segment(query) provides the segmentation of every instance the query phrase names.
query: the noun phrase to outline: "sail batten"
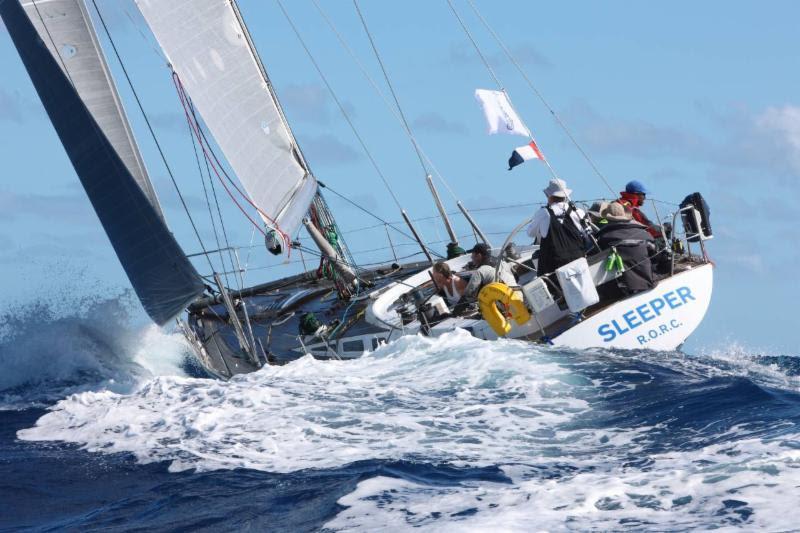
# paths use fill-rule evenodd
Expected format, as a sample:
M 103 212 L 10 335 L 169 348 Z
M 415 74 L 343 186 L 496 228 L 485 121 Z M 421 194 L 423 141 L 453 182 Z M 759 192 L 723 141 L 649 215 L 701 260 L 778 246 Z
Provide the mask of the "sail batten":
M 58 61 L 45 44 L 18 0 L 0 0 L 0 14 L 48 115 L 136 293 L 149 316 L 160 326 L 172 319 L 205 290 L 202 280 L 179 246 L 158 212 L 138 183 L 81 97 Z
M 42 41 L 65 73 L 105 135 L 157 212 L 163 218 L 158 199 L 149 177 L 97 37 L 92 20 L 83 0 L 28 0 L 21 3 Z
M 185 89 L 251 201 L 256 205 L 265 224 L 291 236 L 296 232 L 317 190 L 316 180 L 298 155 L 299 151 L 266 74 L 262 69 L 234 4 L 229 0 L 173 0 L 169 2 L 135 0 L 138 7 Z

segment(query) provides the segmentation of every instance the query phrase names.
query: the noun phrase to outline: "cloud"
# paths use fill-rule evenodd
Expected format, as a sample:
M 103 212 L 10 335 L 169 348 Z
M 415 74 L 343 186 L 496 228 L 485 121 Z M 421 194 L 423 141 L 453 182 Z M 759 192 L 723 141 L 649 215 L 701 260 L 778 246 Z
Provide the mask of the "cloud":
M 357 161 L 361 158 L 360 154 L 350 146 L 340 141 L 332 135 L 327 134 L 316 136 L 303 136 L 301 144 L 309 159 L 318 164 L 341 165 L 350 164 Z
M 645 158 L 672 156 L 678 156 L 703 159 L 713 148 L 705 138 L 680 129 L 656 124 L 642 120 L 627 120 L 602 116 L 586 104 L 573 104 L 564 114 L 568 122 L 577 125 L 581 132 L 579 138 L 592 147 L 594 151 L 613 152 Z
M 509 47 L 509 52 L 516 62 L 522 66 L 546 68 L 550 68 L 554 65 L 533 46 L 528 44 L 521 44 Z M 446 63 L 456 65 L 471 65 L 482 62 L 473 45 L 465 41 L 451 45 L 446 59 Z M 484 56 L 493 69 L 506 65 L 510 63 L 506 55 L 502 50 L 493 52 L 488 54 L 482 49 Z
M 755 116 L 753 120 L 754 133 L 758 134 L 758 141 L 764 141 L 771 149 L 771 156 L 777 156 L 777 160 L 788 167 L 795 175 L 800 175 L 800 107 L 789 105 L 781 107 L 770 107 Z
M 681 128 L 662 125 L 642 120 L 628 120 L 602 116 L 585 105 L 574 105 L 564 113 L 568 121 L 576 125 L 579 132 L 578 137 L 596 152 L 616 153 L 641 158 L 672 157 L 710 165 L 709 176 L 712 180 L 751 180 L 754 171 L 774 175 L 777 182 L 787 185 L 796 186 L 800 171 L 800 106 L 771 107 L 755 112 L 745 109 L 729 107 L 721 112 L 705 110 L 700 116 L 704 116 L 709 127 L 713 128 L 713 134 L 705 136 Z
M 286 108 L 292 119 L 318 124 L 329 124 L 331 120 L 330 99 L 327 92 L 324 87 L 318 84 L 289 84 L 280 90 L 281 102 Z
M 443 133 L 465 135 L 468 131 L 466 126 L 462 122 L 448 120 L 448 119 L 436 112 L 427 112 L 414 119 L 411 125 L 412 130 L 420 130 L 438 133 Z

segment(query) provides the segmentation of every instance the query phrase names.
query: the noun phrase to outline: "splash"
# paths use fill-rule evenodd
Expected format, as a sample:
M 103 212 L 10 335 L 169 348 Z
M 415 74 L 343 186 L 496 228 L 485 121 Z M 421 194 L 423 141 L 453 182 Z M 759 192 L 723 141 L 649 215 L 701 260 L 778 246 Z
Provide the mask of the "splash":
M 139 463 L 167 462 L 171 471 L 250 469 L 302 477 L 306 471 L 345 471 L 363 462 L 423 464 L 426 470 L 456 469 L 468 475 L 452 478 L 379 471 L 338 501 L 345 508 L 325 526 L 332 530 L 403 530 L 421 526 L 433 531 L 483 531 L 489 528 L 511 531 L 574 529 L 580 530 L 725 528 L 743 526 L 777 530 L 794 528 L 784 510 L 794 499 L 792 492 L 800 483 L 800 396 L 790 390 L 770 388 L 713 359 L 705 361 L 679 353 L 566 351 L 505 340 L 487 343 L 460 330 L 438 338 L 406 337 L 355 360 L 321 362 L 309 357 L 224 382 L 158 375 L 128 394 L 110 390 L 82 392 L 59 402 L 32 427 L 17 432 L 22 441 L 70 441 L 93 453 L 130 453 Z
M 488 344 L 459 331 L 434 340 L 410 336 L 354 361 L 323 362 L 307 357 L 281 367 L 272 367 L 225 382 L 161 376 L 129 396 L 110 392 L 86 393 L 61 401 L 31 429 L 19 432 L 19 438 L 34 440 L 64 440 L 81 443 L 90 451 L 131 452 L 142 462 L 169 460 L 173 470 L 191 469 L 248 468 L 284 473 L 305 468 L 330 468 L 369 458 L 390 459 L 420 456 L 441 462 L 490 464 L 513 455 L 520 457 L 553 437 L 549 428 L 567 420 L 587 407 L 584 401 L 574 398 L 561 367 L 548 361 L 543 352 L 522 343 L 503 341 Z
M 8 308 L 0 316 L 0 362 L 4 370 L 0 375 L 0 409 L 20 409 L 45 406 L 76 392 L 107 389 L 128 393 L 143 381 L 155 375 L 168 374 L 182 374 L 180 363 L 187 349 L 178 335 L 165 333 L 153 325 L 136 325 L 132 317 L 132 297 L 128 292 L 108 297 L 92 296 L 40 299 Z

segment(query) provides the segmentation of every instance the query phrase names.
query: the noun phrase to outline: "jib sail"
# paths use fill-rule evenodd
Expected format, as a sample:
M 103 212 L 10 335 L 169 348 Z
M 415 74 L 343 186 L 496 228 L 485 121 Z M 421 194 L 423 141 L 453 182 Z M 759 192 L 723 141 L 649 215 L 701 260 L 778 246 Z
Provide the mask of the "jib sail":
M 136 0 L 137 5 L 207 126 L 267 226 L 280 230 L 283 234 L 294 235 L 318 190 L 316 181 L 306 168 L 267 76 L 260 63 L 234 2 L 217 0 L 172 0 L 165 2 L 150 0 Z

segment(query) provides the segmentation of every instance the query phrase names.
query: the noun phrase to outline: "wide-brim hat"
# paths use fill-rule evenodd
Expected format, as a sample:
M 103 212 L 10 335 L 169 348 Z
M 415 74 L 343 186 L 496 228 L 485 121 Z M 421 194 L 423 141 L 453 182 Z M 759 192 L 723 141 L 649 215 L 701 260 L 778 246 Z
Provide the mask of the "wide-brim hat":
M 627 222 L 632 220 L 632 212 L 619 202 L 611 202 L 601 211 L 600 216 L 610 222 Z
M 566 182 L 560 179 L 551 179 L 549 182 L 547 187 L 543 189 L 543 193 L 548 197 L 554 196 L 555 197 L 565 198 L 572 194 L 572 190 L 568 188 Z
M 608 207 L 608 202 L 604 201 L 593 202 L 587 213 L 592 217 L 599 219 L 603 218 L 602 212 Z

